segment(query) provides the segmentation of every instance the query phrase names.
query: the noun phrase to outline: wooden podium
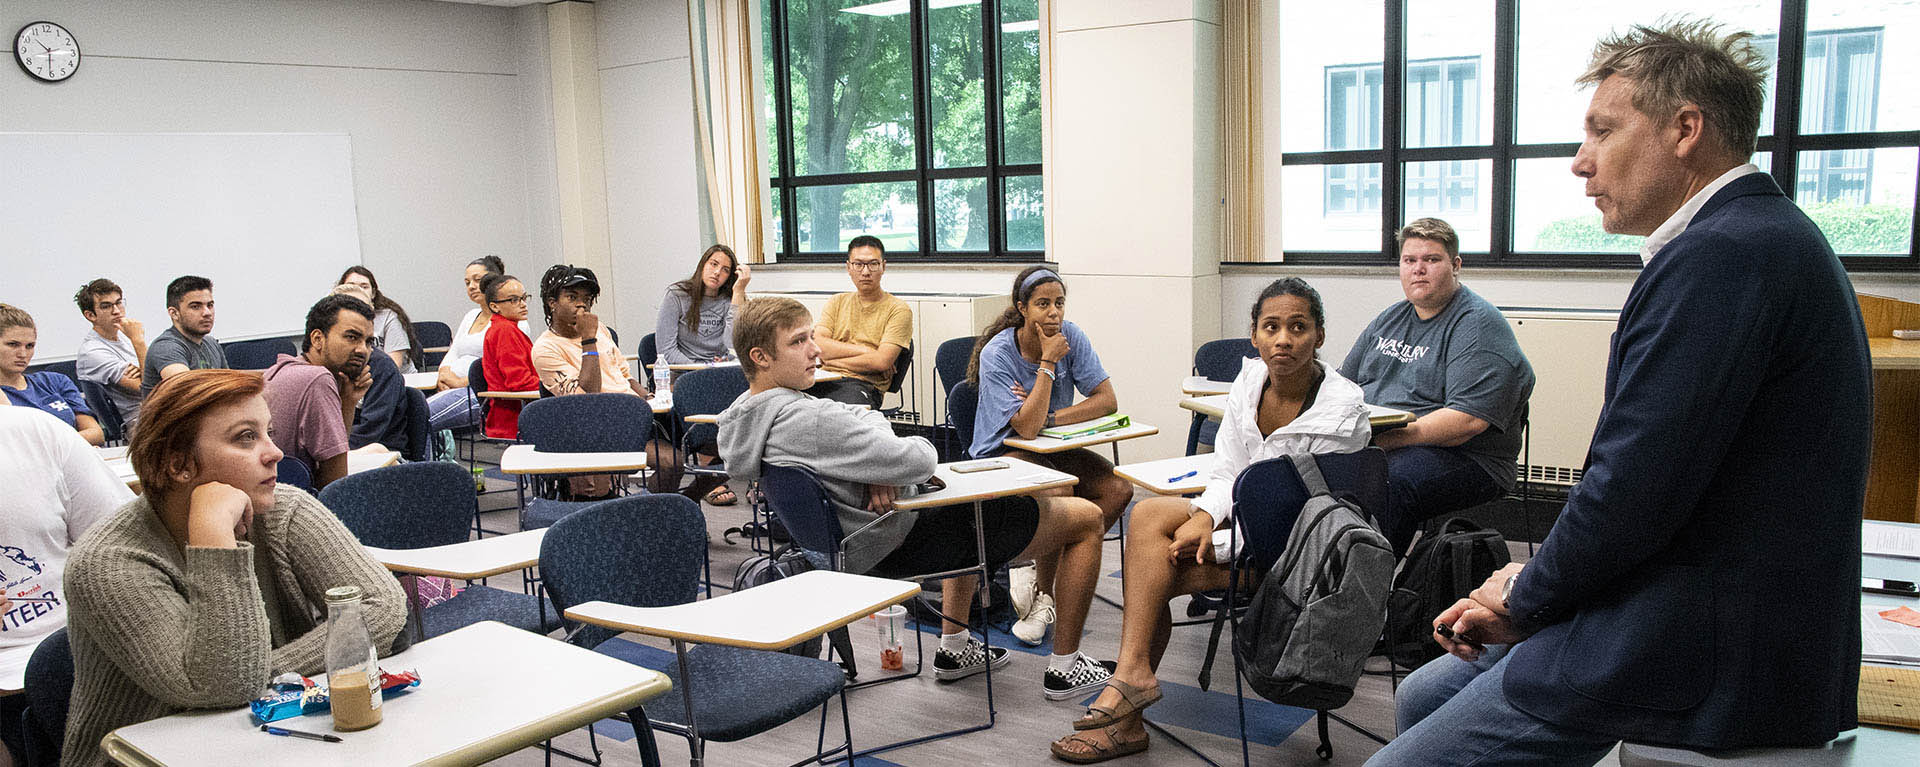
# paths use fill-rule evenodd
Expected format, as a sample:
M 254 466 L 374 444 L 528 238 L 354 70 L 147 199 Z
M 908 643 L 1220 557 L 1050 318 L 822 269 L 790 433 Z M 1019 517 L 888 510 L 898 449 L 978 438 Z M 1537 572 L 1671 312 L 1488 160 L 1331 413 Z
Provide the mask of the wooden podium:
M 1866 519 L 1920 523 L 1920 340 L 1900 340 L 1890 337 L 1894 329 L 1920 329 L 1920 304 L 1865 294 L 1857 294 L 1870 347 L 1873 376 L 1873 436 L 1867 488 L 1863 513 Z

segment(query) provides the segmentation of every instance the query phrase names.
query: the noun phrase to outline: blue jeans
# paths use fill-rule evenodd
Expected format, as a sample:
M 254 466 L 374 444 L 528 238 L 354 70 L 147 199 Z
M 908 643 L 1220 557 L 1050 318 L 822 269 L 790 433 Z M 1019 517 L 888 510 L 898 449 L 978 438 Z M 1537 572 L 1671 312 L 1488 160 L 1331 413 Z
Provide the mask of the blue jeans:
M 1618 739 L 1568 728 L 1538 719 L 1509 705 L 1502 688 L 1508 647 L 1491 645 L 1475 663 L 1444 654 L 1412 673 L 1399 685 L 1396 698 L 1397 737 L 1366 763 L 1371 767 L 1472 765 L 1476 767 L 1591 765 L 1606 756 Z
M 1379 519 L 1383 532 L 1397 553 L 1405 554 L 1421 523 L 1433 517 L 1458 511 L 1499 498 L 1503 492 L 1502 487 L 1461 449 L 1429 446 L 1409 446 L 1387 452 L 1389 502 L 1384 517 Z
M 436 431 L 447 429 L 474 429 L 480 425 L 480 406 L 471 389 L 463 387 L 438 392 L 428 397 L 429 415 L 429 430 Z

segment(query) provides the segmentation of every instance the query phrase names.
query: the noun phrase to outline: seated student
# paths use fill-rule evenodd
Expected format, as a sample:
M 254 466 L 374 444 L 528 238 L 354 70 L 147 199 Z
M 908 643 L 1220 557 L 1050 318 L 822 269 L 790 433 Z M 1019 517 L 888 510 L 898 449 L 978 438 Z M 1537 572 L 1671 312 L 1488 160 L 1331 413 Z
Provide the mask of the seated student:
M 1359 387 L 1318 362 L 1315 355 L 1325 339 L 1323 306 L 1316 291 L 1299 278 L 1287 278 L 1268 285 L 1254 303 L 1251 336 L 1260 358 L 1246 360 L 1230 391 L 1205 491 L 1197 498 L 1155 497 L 1136 504 L 1127 534 L 1128 558 L 1120 656 L 1112 681 L 1073 728 L 1080 731 L 1054 742 L 1051 752 L 1067 762 L 1092 763 L 1145 750 L 1149 743 L 1140 711 L 1161 697 L 1155 676 L 1171 625 L 1167 602 L 1177 595 L 1227 587 L 1232 502 L 1235 478 L 1252 463 L 1286 455 L 1348 453 L 1366 448 L 1371 435 L 1366 406 Z M 1256 562 L 1255 568 L 1270 568 L 1273 562 Z
M 1035 438 L 1044 427 L 1093 419 L 1117 412 L 1117 397 L 1113 385 L 1090 341 L 1076 324 L 1065 320 L 1066 292 L 1058 273 L 1037 265 L 1023 270 L 1014 279 L 1010 307 L 978 336 L 969 366 L 968 379 L 978 385 L 979 399 L 969 453 L 977 458 L 1006 455 L 1075 475 L 1079 480 L 1071 494 L 1094 502 L 1102 511 L 1104 528 L 1113 526 L 1132 497 L 1131 484 L 1113 473 L 1113 464 L 1096 452 L 1084 448 L 1042 455 L 1004 446 L 1008 437 Z M 1037 562 L 1031 577 L 1016 568 L 1014 601 L 1022 619 L 1012 628 L 1015 636 L 1030 645 L 1039 645 L 1053 616 L 1054 562 L 1046 558 Z M 1085 398 L 1077 404 L 1072 401 L 1076 390 Z
M 9 404 L 40 409 L 55 416 L 80 433 L 89 443 L 97 446 L 104 443 L 104 432 L 92 415 L 92 411 L 74 382 L 63 374 L 53 371 L 25 372 L 31 363 L 37 344 L 37 330 L 30 315 L 25 311 L 7 304 L 0 304 L 0 390 Z
M 656 343 L 659 353 L 671 364 L 688 364 L 698 362 L 723 361 L 730 357 L 729 349 L 734 313 L 746 303 L 746 287 L 752 277 L 750 267 L 738 263 L 732 248 L 716 244 L 704 251 L 692 277 L 670 284 L 661 303 L 656 326 Z
M 248 372 L 208 370 L 185 373 L 162 383 L 145 403 L 145 426 L 134 435 L 128 454 L 145 492 L 93 528 L 73 549 L 65 576 L 69 602 L 68 626 L 75 671 L 62 764 L 81 767 L 108 764 L 99 742 L 111 730 L 191 709 L 245 706 L 277 673 L 292 672 L 310 676 L 325 671 L 325 590 L 357 585 L 364 596 L 366 627 L 380 656 L 389 655 L 404 627 L 407 607 L 401 587 L 325 506 L 304 492 L 276 485 L 276 466 L 282 455 L 268 435 L 273 427 L 261 377 Z
M 1399 276 L 1406 299 L 1387 308 L 1365 328 L 1339 368 L 1341 375 L 1359 384 L 1371 404 L 1412 411 L 1419 419 L 1405 427 L 1381 432 L 1376 443 L 1387 451 L 1390 505 L 1377 520 L 1397 552 L 1404 553 L 1423 520 L 1498 498 L 1513 487 L 1520 444 L 1519 418 L 1535 384 L 1532 370 L 1500 310 L 1458 282 L 1461 265 L 1457 235 L 1447 222 L 1425 217 L 1410 223 L 1396 235 L 1401 251 Z
M 415 332 L 413 324 L 404 308 L 381 291 L 371 271 L 365 267 L 356 265 L 345 270 L 337 282 L 337 286 L 355 285 L 372 297 L 366 301 L 375 308 L 372 341 L 374 350 L 388 356 L 403 373 L 413 373 L 424 360 L 424 352 Z
M 848 376 L 841 380 L 816 384 L 806 392 L 819 397 L 880 408 L 883 392 L 889 388 L 898 355 L 911 345 L 913 316 L 910 306 L 880 288 L 885 269 L 884 246 L 875 236 L 863 235 L 853 238 L 848 247 L 847 270 L 856 291 L 834 295 L 823 308 L 815 334 L 827 370 Z
M 221 343 L 210 335 L 215 318 L 212 282 L 203 277 L 189 275 L 177 278 L 168 284 L 166 291 L 167 310 L 171 325 L 149 345 L 142 376 L 142 395 L 147 397 L 162 380 L 190 370 L 226 368 L 227 363 Z
M 531 342 L 525 329 L 529 296 L 523 284 L 512 275 L 488 274 L 482 279 L 481 288 L 492 316 L 485 337 L 481 358 L 485 380 L 489 391 L 536 391 L 541 384 L 531 361 Z M 523 404 L 521 400 L 495 399 L 487 410 L 485 433 L 489 438 L 516 439 L 518 416 Z
M 370 382 L 351 425 L 347 440 L 350 450 L 358 450 L 378 444 L 378 449 L 408 455 L 417 450 L 426 451 L 426 445 L 415 446 L 409 429 L 407 400 L 409 393 L 403 374 L 387 354 L 370 353 L 365 360 Z M 370 288 L 352 283 L 343 283 L 334 287 L 334 292 L 352 296 L 372 306 Z
M 122 289 L 110 280 L 99 278 L 86 283 L 75 295 L 75 300 L 91 327 L 81 342 L 76 360 L 76 372 L 80 381 L 99 384 L 106 389 L 108 398 L 120 415 L 123 428 L 130 431 L 138 420 L 141 395 L 141 382 L 147 348 L 143 323 L 126 317 Z
M 432 430 L 479 427 L 480 408 L 468 386 L 467 376 L 473 363 L 481 358 L 487 329 L 491 326 L 492 315 L 481 289 L 481 280 L 490 274 L 504 274 L 504 266 L 500 257 L 489 255 L 470 262 L 465 269 L 463 280 L 468 298 L 477 305 L 452 326 L 453 339 L 437 371 L 437 392 L 429 398 L 430 424 Z M 530 335 L 530 329 L 522 322 L 521 331 Z
M 319 300 L 308 312 L 301 356 L 280 354 L 274 364 L 264 372 L 265 398 L 275 425 L 270 437 L 289 460 L 299 460 L 310 468 L 315 490 L 347 475 L 349 443 L 348 436 L 360 402 L 372 384 L 368 361 L 372 308 L 353 296 L 335 294 Z
M 830 496 L 848 545 L 843 570 L 878 575 L 908 575 L 968 567 L 978 562 L 971 504 L 914 512 L 894 512 L 893 503 L 901 488 L 923 482 L 933 475 L 936 451 L 923 437 L 895 437 L 887 420 L 875 411 L 809 396 L 799 390 L 810 385 L 820 360 L 808 311 L 792 299 L 769 298 L 751 301 L 736 320 L 734 341 L 751 389 L 719 415 L 719 447 L 729 471 L 737 478 L 757 479 L 764 464 L 801 466 L 814 472 Z M 1057 556 L 1060 563 L 1060 626 L 1043 680 L 1044 695 L 1051 700 L 1066 700 L 1098 689 L 1110 675 L 1105 665 L 1079 652 L 1080 634 L 1101 568 L 1099 510 L 1083 499 L 1019 497 L 988 500 L 983 508 L 987 559 L 995 566 L 1017 558 Z M 990 662 L 982 644 L 969 637 L 964 624 L 946 621 L 934 663 L 936 680 L 952 681 L 1007 662 L 1006 648 L 995 647 Z M 942 613 L 967 621 L 977 578 L 970 576 L 947 580 L 942 590 Z
M 62 579 L 70 547 L 88 530 L 134 496 L 125 485 L 81 438 L 59 421 L 32 408 L 0 407 L 0 487 L 7 489 L 0 497 L 0 566 L 0 614 L 4 614 L 4 629 L 0 629 L 0 668 L 17 677 L 40 641 L 65 625 L 67 608 Z M 21 714 L 25 706 L 25 695 L 0 696 L 0 735 L 15 764 L 25 764 Z
M 632 376 L 630 368 L 608 332 L 591 309 L 601 291 L 594 273 L 589 269 L 559 264 L 550 268 L 541 280 L 541 300 L 548 328 L 532 345 L 531 360 L 543 386 L 556 397 L 581 393 L 621 393 L 651 398 L 646 386 Z M 653 492 L 681 492 L 697 503 L 708 490 L 724 481 L 723 476 L 699 475 L 687 490 L 678 490 L 683 474 L 680 455 L 670 440 L 656 435 L 648 447 Z M 576 496 L 599 497 L 612 490 L 605 474 L 573 478 L 571 483 Z

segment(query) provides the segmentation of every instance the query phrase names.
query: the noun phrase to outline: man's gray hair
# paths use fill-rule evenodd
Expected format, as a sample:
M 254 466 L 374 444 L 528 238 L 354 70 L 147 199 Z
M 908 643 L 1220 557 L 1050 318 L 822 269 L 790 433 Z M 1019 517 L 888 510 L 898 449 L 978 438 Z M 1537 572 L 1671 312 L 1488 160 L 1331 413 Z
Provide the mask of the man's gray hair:
M 1764 108 L 1768 61 L 1752 43 L 1753 34 L 1746 32 L 1723 33 L 1723 26 L 1708 19 L 1662 19 L 1657 26 L 1635 25 L 1626 32 L 1609 36 L 1596 43 L 1588 69 L 1577 80 L 1578 84 L 1596 86 L 1610 76 L 1618 75 L 1634 83 L 1633 106 L 1656 121 L 1668 121 L 1685 103 L 1696 104 L 1724 147 L 1744 159 L 1755 152 L 1760 117 Z

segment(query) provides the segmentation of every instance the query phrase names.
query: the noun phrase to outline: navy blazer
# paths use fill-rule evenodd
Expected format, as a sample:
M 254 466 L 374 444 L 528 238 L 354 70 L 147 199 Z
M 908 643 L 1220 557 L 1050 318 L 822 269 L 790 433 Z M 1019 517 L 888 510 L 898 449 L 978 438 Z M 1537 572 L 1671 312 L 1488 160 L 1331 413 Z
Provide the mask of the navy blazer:
M 1610 351 L 1603 406 L 1581 480 L 1544 545 L 1515 582 L 1509 604 L 1517 626 L 1536 632 L 1510 653 L 1503 689 L 1515 707 L 1553 723 L 1635 741 L 1703 748 L 1817 744 L 1855 726 L 1859 655 L 1860 526 L 1870 442 L 1871 372 L 1865 333 L 1851 282 L 1819 230 L 1766 174 L 1750 174 L 1723 187 L 1641 273 L 1624 304 Z

